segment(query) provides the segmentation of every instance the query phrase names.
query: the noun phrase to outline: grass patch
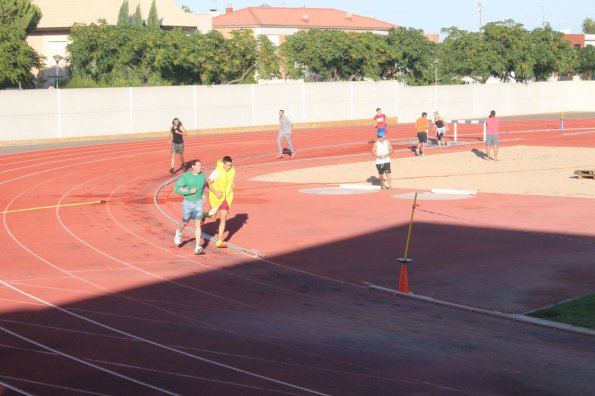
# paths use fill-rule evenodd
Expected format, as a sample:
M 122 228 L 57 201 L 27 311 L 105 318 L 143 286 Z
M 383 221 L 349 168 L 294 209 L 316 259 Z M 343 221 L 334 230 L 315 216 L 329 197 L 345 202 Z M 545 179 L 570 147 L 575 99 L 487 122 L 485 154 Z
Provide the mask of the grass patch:
M 591 294 L 586 296 L 581 297 L 574 300 L 557 305 L 532 312 L 528 316 L 536 317 L 536 318 L 559 322 L 591 329 L 595 329 L 595 294 Z

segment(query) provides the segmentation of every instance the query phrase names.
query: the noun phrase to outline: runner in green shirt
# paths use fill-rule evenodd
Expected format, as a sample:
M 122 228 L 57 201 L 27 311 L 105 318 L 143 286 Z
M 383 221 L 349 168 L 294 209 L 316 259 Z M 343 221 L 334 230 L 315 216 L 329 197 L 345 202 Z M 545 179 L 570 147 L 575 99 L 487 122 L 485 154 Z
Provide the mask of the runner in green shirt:
M 182 234 L 183 230 L 190 220 L 194 220 L 196 245 L 194 253 L 198 255 L 204 254 L 204 249 L 201 245 L 201 225 L 203 204 L 206 199 L 205 187 L 206 181 L 205 175 L 201 170 L 201 164 L 200 160 L 192 160 L 186 164 L 190 170 L 183 174 L 175 185 L 174 190 L 176 193 L 184 196 L 182 207 L 182 218 L 175 233 L 174 240 L 175 244 L 179 246 L 182 241 Z

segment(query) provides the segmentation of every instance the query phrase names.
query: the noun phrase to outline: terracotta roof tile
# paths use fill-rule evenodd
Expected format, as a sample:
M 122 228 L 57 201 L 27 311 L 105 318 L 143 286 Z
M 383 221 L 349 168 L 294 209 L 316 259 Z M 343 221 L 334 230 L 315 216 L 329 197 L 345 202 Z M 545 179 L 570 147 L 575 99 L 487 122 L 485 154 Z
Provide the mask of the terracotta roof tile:
M 385 30 L 399 26 L 372 18 L 350 13 L 332 8 L 296 8 L 274 7 L 262 7 L 249 7 L 215 17 L 213 23 L 213 28 L 234 27 L 274 26 L 295 27 L 326 28 Z

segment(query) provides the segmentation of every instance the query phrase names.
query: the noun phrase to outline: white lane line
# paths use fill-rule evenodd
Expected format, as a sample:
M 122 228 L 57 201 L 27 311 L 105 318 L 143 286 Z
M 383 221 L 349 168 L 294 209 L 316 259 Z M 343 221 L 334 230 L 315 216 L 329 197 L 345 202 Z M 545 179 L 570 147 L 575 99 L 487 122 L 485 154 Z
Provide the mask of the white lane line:
M 25 391 L 21 389 L 7 383 L 3 381 L 0 381 L 0 385 L 9 390 L 11 390 L 20 394 L 29 396 L 33 396 L 32 394 Z
M 26 292 L 6 283 L 0 279 L 0 283 L 5 284 L 12 289 L 28 297 L 33 300 L 40 302 L 53 309 L 87 322 L 125 336 L 158 348 L 185 356 L 198 361 L 263 380 L 306 392 L 312 394 L 326 396 L 324 393 L 270 377 L 246 370 L 211 359 L 206 358 L 179 350 L 146 338 L 138 336 L 108 325 L 86 317 L 51 303 Z M 60 354 L 62 356 L 97 369 L 152 389 L 160 391 L 164 393 L 173 395 L 175 394 L 166 390 L 124 375 L 119 373 L 82 360 L 76 357 L 59 351 L 18 334 L 0 326 L 0 330 L 47 350 Z
M 299 393 L 288 392 L 255 386 L 243 384 L 236 382 L 227 381 L 215 379 L 213 378 L 203 377 L 175 372 L 155 369 L 133 365 L 113 362 L 93 359 L 87 359 L 90 361 L 103 364 L 116 366 L 131 369 L 162 374 L 178 377 L 209 382 L 226 385 L 269 392 L 273 392 L 277 394 L 294 395 L 299 395 Z
M 595 133 L 595 131 L 588 131 L 584 132 L 580 132 L 568 133 L 563 133 L 562 136 L 571 136 L 575 135 L 590 134 Z
M 121 340 L 128 340 L 133 341 L 129 339 L 130 338 L 92 332 L 77 330 L 67 328 L 45 325 L 43 325 L 21 321 L 4 319 L 0 319 L 0 323 L 8 323 L 18 325 L 44 329 L 49 330 L 53 330 L 72 333 L 86 335 L 96 337 L 100 337 L 116 339 Z
M 39 347 L 43 349 L 57 354 L 65 358 L 75 361 L 84 365 L 106 373 L 151 389 L 170 395 L 177 395 L 177 394 L 156 386 L 147 383 L 134 378 L 86 361 L 75 356 L 55 349 L 12 331 L 0 325 L 0 330 L 15 337 Z M 44 301 L 33 296 L 16 288 L 14 289 L 37 301 L 44 303 L 48 306 L 61 311 L 68 313 L 68 311 L 52 304 Z M 0 282 L 4 282 L 1 279 Z
M 38 381 L 22 378 L 3 375 L 0 374 L 0 378 L 7 379 L 15 381 L 38 385 L 42 385 L 45 387 L 69 391 L 72 391 L 84 394 L 104 396 L 105 394 L 87 391 L 81 389 L 63 386 Z

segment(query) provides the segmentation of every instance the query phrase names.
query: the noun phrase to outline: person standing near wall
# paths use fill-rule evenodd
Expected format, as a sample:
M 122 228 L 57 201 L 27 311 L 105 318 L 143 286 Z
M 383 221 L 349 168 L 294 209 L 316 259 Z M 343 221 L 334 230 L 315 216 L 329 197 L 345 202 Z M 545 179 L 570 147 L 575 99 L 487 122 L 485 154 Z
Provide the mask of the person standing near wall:
M 435 111 L 433 115 L 434 117 L 435 131 L 436 135 L 437 143 L 439 146 L 447 144 L 445 140 L 444 141 L 444 136 L 448 131 L 448 126 L 446 122 L 443 117 L 439 115 L 438 111 Z
M 282 140 L 285 140 L 287 142 L 289 150 L 291 151 L 291 158 L 295 158 L 296 153 L 291 140 L 291 135 L 293 127 L 292 121 L 284 115 L 284 110 L 279 110 L 279 129 L 277 141 L 278 150 L 278 154 L 277 158 L 283 158 L 283 153 Z
M 381 133 L 385 135 L 386 135 L 387 119 L 386 115 L 382 113 L 381 107 L 376 109 L 376 114 L 373 118 L 373 119 L 376 123 L 375 127 L 377 131 L 377 134 Z
M 372 151 L 373 156 L 376 158 L 376 167 L 378 171 L 381 188 L 392 192 L 391 168 L 390 157 L 393 151 L 392 144 L 385 137 L 385 133 L 381 132 L 377 133 L 378 140 L 374 143 Z
M 498 136 L 499 132 L 499 121 L 496 117 L 496 113 L 495 110 L 491 110 L 490 114 L 486 122 L 486 154 L 488 159 L 492 159 L 498 162 L 498 148 L 499 140 Z M 494 153 L 494 158 L 490 157 L 490 146 L 492 146 Z
M 191 161 L 186 165 L 190 170 L 183 174 L 173 188 L 176 193 L 184 196 L 182 207 L 182 218 L 175 232 L 174 239 L 175 244 L 179 246 L 182 241 L 182 232 L 190 220 L 194 220 L 196 246 L 194 252 L 197 256 L 204 254 L 204 249 L 201 245 L 201 225 L 203 204 L 206 199 L 206 192 L 204 188 L 206 181 L 205 175 L 201 170 L 201 161 L 196 159 Z
M 180 170 L 184 165 L 184 137 L 187 133 L 181 122 L 177 117 L 172 120 L 172 125 L 170 130 L 171 154 L 171 167 L 169 171 L 172 175 L 176 172 L 175 167 L 175 163 L 176 153 L 180 158 Z
M 423 156 L 425 151 L 425 146 L 427 143 L 429 124 L 427 117 L 427 113 L 423 112 L 420 118 L 418 118 L 415 125 L 418 139 L 418 143 L 415 152 L 417 156 Z

